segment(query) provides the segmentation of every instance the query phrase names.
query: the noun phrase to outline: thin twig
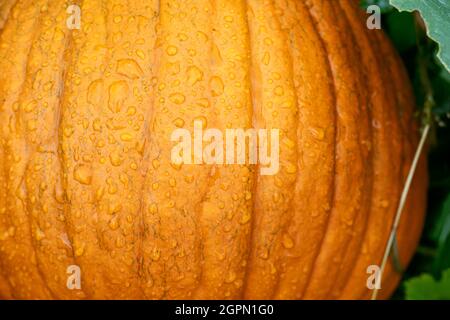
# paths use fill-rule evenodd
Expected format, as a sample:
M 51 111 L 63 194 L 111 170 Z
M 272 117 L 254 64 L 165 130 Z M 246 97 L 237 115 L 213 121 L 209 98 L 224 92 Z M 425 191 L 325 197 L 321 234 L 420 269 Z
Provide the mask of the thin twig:
M 382 280 L 383 273 L 391 251 L 392 247 L 397 231 L 398 227 L 407 198 L 419 161 L 421 155 L 431 127 L 430 125 L 426 125 L 426 127 L 424 128 L 420 142 L 415 154 L 413 162 L 411 167 L 403 190 L 401 196 L 400 202 L 396 213 L 394 222 L 387 245 L 384 254 L 381 266 L 379 276 Z M 371 300 L 376 300 L 379 288 L 375 288 L 372 294 Z
M 414 156 L 413 162 L 409 171 L 401 196 L 387 245 L 385 249 L 379 275 L 380 283 L 389 257 L 391 252 L 394 241 L 396 237 L 397 231 L 402 214 L 417 167 L 432 126 L 433 121 L 432 114 L 432 110 L 435 105 L 433 89 L 428 73 L 427 57 L 426 57 L 422 46 L 420 42 L 419 32 L 421 27 L 419 21 L 420 17 L 416 16 L 415 17 L 416 40 L 418 49 L 418 71 L 420 76 L 420 80 L 423 86 L 425 93 L 425 98 L 424 107 L 422 111 L 422 119 L 423 127 L 421 139 Z M 371 296 L 371 300 L 376 300 L 378 294 L 379 288 L 375 288 Z

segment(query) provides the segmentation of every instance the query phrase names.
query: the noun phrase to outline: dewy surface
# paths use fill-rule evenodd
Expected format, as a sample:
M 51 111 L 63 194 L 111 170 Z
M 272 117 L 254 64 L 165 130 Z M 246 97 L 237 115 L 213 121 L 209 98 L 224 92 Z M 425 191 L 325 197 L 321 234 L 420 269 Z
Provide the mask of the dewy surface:
M 93 298 L 206 299 L 237 298 L 270 299 L 368 298 L 366 267 L 380 263 L 403 183 L 417 142 L 417 130 L 412 114 L 414 102 L 402 64 L 381 31 L 367 29 L 356 0 L 94 0 L 74 1 L 52 0 L 0 0 L 0 298 Z M 280 128 L 280 171 L 275 176 L 260 176 L 255 165 L 172 165 L 170 133 L 177 128 L 191 128 L 194 120 L 201 120 L 205 128 Z M 401 224 L 398 241 L 402 264 L 408 263 L 422 229 L 427 174 L 422 160 Z M 70 30 L 66 25 L 68 4 L 81 6 L 81 30 Z M 82 290 L 69 290 L 66 285 L 69 265 L 81 267 Z M 389 264 L 380 293 L 386 298 L 397 285 L 399 276 Z

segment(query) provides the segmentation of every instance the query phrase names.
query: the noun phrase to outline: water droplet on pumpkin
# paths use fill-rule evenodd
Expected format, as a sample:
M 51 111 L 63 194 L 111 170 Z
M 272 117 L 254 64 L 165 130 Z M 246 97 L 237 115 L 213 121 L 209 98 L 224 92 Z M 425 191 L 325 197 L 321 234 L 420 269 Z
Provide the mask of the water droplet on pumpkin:
M 131 133 L 127 132 L 120 134 L 120 139 L 125 142 L 127 142 L 131 141 L 134 137 L 135 136 Z
M 24 105 L 24 111 L 28 113 L 31 112 L 36 109 L 37 105 L 37 101 L 33 100 Z
M 135 50 L 137 51 L 135 52 L 138 57 L 143 60 L 145 59 L 145 54 L 142 50 L 138 49 L 139 50 Z
M 129 92 L 129 88 L 126 82 L 124 81 L 118 81 L 110 85 L 109 90 L 109 98 L 108 105 L 109 109 L 113 112 L 118 112 L 121 110 L 123 101 L 128 97 Z
M 185 122 L 183 119 L 179 118 L 178 118 L 173 121 L 175 122 L 173 122 L 176 127 L 180 128 L 184 126 Z
M 198 82 L 202 80 L 203 80 L 203 73 L 198 67 L 194 66 L 190 66 L 187 71 L 187 81 L 190 86 L 194 85 Z
M 74 132 L 74 128 L 71 126 L 66 126 L 65 128 L 64 126 L 63 132 L 64 136 L 68 138 L 72 136 Z
M 200 122 L 201 124 L 201 128 L 204 129 L 206 128 L 208 124 L 207 119 L 207 118 L 203 116 L 200 116 L 193 119 L 192 124 L 193 126 L 196 122 Z
M 172 103 L 179 105 L 183 104 L 184 103 L 186 98 L 185 97 L 183 94 L 179 93 L 174 93 L 170 95 L 169 98 L 170 99 Z
M 216 76 L 211 78 L 210 84 L 213 96 L 219 96 L 223 94 L 224 90 L 224 84 L 221 78 Z
M 232 270 L 228 272 L 225 279 L 225 283 L 231 283 L 235 281 L 237 277 L 236 273 Z
M 109 223 L 109 226 L 111 230 L 117 230 L 119 227 L 119 223 L 117 218 L 113 218 Z
M 294 242 L 292 238 L 287 234 L 284 234 L 282 244 L 283 242 L 283 246 L 287 249 L 289 249 L 293 248 L 294 244 Z
M 56 41 L 60 41 L 64 39 L 65 35 L 63 31 L 59 28 L 55 28 L 55 33 L 54 31 L 53 39 Z
M 247 211 L 245 211 L 242 215 L 240 220 L 240 224 L 244 224 L 248 223 L 251 219 L 251 213 Z
M 210 103 L 208 99 L 206 98 L 201 98 L 196 101 L 196 103 L 197 105 L 204 108 L 208 108 L 210 107 Z
M 120 74 L 129 78 L 130 79 L 136 79 L 140 78 L 143 74 L 143 72 L 141 68 L 137 62 L 135 60 L 131 59 L 122 59 L 117 62 L 117 66 L 116 71 Z
M 270 61 L 270 57 L 271 58 L 269 53 L 267 52 L 266 52 L 263 57 L 263 60 L 262 61 L 264 65 L 269 65 Z
M 177 47 L 173 46 L 168 46 L 166 51 L 169 56 L 175 56 L 178 52 L 178 51 Z
M 119 203 L 114 203 L 110 204 L 108 209 L 108 213 L 111 215 L 115 214 L 121 211 L 122 209 L 122 205 Z
M 316 128 L 310 128 L 310 131 L 314 138 L 318 140 L 323 140 L 325 136 L 325 131 L 324 129 L 319 127 L 314 127 Z
M 7 237 L 8 239 L 10 235 L 9 235 L 8 231 L 4 231 L 6 232 L 0 233 L 0 241 L 3 241 L 7 239 Z
M 283 96 L 284 94 L 284 88 L 281 86 L 277 86 L 274 90 L 275 95 L 279 96 Z
M 270 38 L 265 38 L 264 41 L 265 44 L 269 46 L 271 46 L 273 44 L 273 40 Z
M 35 131 L 37 128 L 37 124 L 35 120 L 29 120 L 27 123 L 27 129 L 30 131 Z
M 158 261 L 160 258 L 160 250 L 155 248 L 156 249 L 153 249 L 150 256 L 153 261 Z
M 264 259 L 262 260 L 267 260 L 269 257 L 269 253 L 268 249 L 264 247 L 259 250 L 259 258 Z
M 156 203 L 152 203 L 149 207 L 149 213 L 154 214 L 156 214 L 158 211 L 158 207 Z
M 125 241 L 123 237 L 122 236 L 118 236 L 116 239 L 115 244 L 117 248 L 121 248 L 125 245 Z
M 372 121 L 372 125 L 375 129 L 379 129 L 381 128 L 381 124 L 378 120 L 374 119 Z
M 92 174 L 90 169 L 83 165 L 78 165 L 74 170 L 73 176 L 75 180 L 82 184 L 86 185 L 90 185 L 92 181 Z
M 177 37 L 178 39 L 178 40 L 182 41 L 186 41 L 188 38 L 188 36 L 184 33 L 179 33 Z
M 287 138 L 283 139 L 283 143 L 290 149 L 295 149 L 296 145 L 295 141 L 292 140 L 286 137 Z
M 84 249 L 85 251 L 84 245 L 77 245 L 75 246 L 76 248 L 74 252 L 76 257 L 79 257 L 83 255 L 84 253 Z
M 92 82 L 91 83 L 88 88 L 87 99 L 87 100 L 90 104 L 97 105 L 101 103 L 103 95 L 103 80 L 99 79 Z
M 296 165 L 289 162 L 287 163 L 286 164 L 286 172 L 290 174 L 293 174 L 297 172 L 297 167 Z
M 109 156 L 111 164 L 114 166 L 120 166 L 122 163 L 122 159 L 120 153 L 117 151 L 112 151 Z

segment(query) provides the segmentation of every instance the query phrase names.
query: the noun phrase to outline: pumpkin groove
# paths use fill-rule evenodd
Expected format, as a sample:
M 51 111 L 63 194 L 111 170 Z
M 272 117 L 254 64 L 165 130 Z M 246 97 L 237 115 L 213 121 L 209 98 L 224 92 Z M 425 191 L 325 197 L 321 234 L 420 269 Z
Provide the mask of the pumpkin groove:
M 366 286 L 368 265 L 380 264 L 401 192 L 418 140 L 418 127 L 413 116 L 414 98 L 400 59 L 381 31 L 367 29 L 357 1 L 297 0 L 167 0 L 128 1 L 81 0 L 82 30 L 69 30 L 66 25 L 68 0 L 3 0 L 0 5 L 0 298 L 30 299 L 359 299 L 371 296 Z M 171 132 L 177 128 L 192 128 L 194 120 L 201 120 L 207 128 L 280 128 L 280 171 L 274 176 L 259 176 L 258 165 L 174 165 L 171 161 Z M 405 267 L 414 251 L 422 228 L 426 199 L 426 161 L 422 158 L 397 236 L 401 262 Z M 71 265 L 81 266 L 82 290 L 67 290 L 67 269 Z M 380 295 L 388 298 L 400 278 L 389 263 Z

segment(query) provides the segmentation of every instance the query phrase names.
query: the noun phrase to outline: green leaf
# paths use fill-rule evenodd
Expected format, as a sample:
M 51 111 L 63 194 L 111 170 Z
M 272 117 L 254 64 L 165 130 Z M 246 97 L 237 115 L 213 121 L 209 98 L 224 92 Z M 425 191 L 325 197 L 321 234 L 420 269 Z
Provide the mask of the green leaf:
M 442 277 L 440 281 L 436 281 L 432 276 L 428 274 L 424 274 L 418 277 L 413 278 L 405 282 L 406 295 L 406 299 L 411 300 L 450 300 L 450 269 L 443 272 Z
M 392 41 L 397 49 L 401 53 L 405 52 L 410 49 L 416 46 L 417 39 L 414 22 L 414 16 L 410 13 L 394 11 L 386 15 L 385 18 L 386 28 Z
M 448 193 L 441 206 L 440 210 L 440 214 L 435 227 L 433 234 L 435 239 L 438 243 L 440 245 L 442 245 L 450 235 L 450 193 Z
M 450 38 L 448 35 L 450 28 L 450 2 L 447 0 L 390 0 L 391 5 L 400 10 L 411 11 L 415 10 L 419 11 L 427 26 L 429 37 L 436 41 L 440 47 L 440 52 L 437 54 L 448 71 L 450 71 Z

